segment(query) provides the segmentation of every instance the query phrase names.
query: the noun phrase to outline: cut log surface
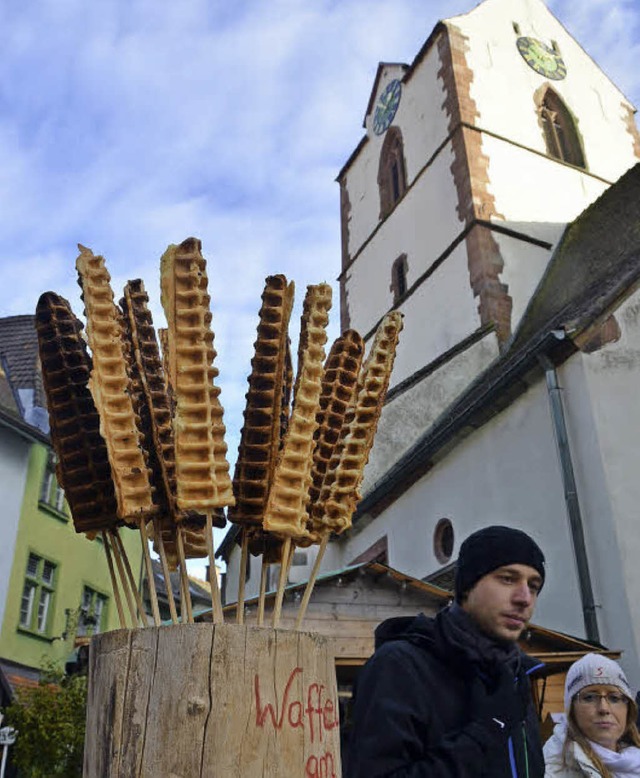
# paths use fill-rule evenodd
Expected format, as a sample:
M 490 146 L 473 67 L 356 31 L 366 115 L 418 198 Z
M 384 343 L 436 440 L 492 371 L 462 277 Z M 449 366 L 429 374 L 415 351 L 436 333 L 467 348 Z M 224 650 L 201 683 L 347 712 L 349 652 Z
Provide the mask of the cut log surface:
M 231 624 L 200 623 L 133 630 L 119 630 L 94 637 L 91 643 L 84 778 L 124 777 L 209 778 L 340 778 L 339 713 L 333 654 L 328 640 L 321 635 Z

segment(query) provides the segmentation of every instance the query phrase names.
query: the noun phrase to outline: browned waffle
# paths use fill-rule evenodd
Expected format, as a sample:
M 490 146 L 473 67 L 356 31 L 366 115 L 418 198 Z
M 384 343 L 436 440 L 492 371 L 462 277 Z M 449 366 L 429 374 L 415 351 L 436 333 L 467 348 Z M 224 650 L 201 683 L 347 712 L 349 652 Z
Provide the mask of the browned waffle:
M 230 520 L 237 523 L 261 525 L 275 469 L 281 438 L 281 430 L 291 384 L 289 378 L 287 394 L 287 379 L 286 360 L 288 341 L 288 327 L 293 301 L 294 288 L 282 274 L 266 278 L 251 366 L 244 418 L 233 482 L 236 505 L 228 510 Z
M 74 315 L 68 302 L 54 292 L 45 292 L 39 299 L 36 310 L 36 324 L 43 381 L 49 414 L 52 443 L 57 457 L 57 476 L 71 510 L 76 532 L 91 532 L 112 528 L 116 523 L 116 500 L 105 442 L 99 432 L 100 419 L 88 386 L 91 367 L 91 360 L 81 333 L 83 326 Z
M 87 336 L 93 356 L 93 368 L 88 385 L 100 415 L 100 430 L 106 442 L 116 494 L 118 516 L 128 521 L 138 521 L 154 510 L 148 467 L 142 450 L 140 436 L 129 390 L 130 385 L 126 362 L 121 313 L 114 303 L 110 280 L 103 257 L 94 255 L 88 248 L 80 247 L 81 252 L 76 262 L 87 319 Z
M 179 524 L 183 534 L 184 551 L 186 559 L 199 558 L 206 558 L 208 554 L 206 528 L 203 517 L 199 519 L 185 519 Z M 179 563 L 177 540 L 178 525 L 172 519 L 168 518 L 160 522 L 160 530 L 167 560 L 170 570 L 175 571 Z M 150 537 L 153 541 L 153 550 L 159 554 L 159 544 L 155 528 L 150 531 Z
M 299 363 L 293 409 L 269 496 L 263 524 L 264 529 L 283 537 L 303 537 L 306 533 L 308 492 L 311 482 L 312 457 L 325 354 L 326 328 L 331 301 L 331 288 L 327 283 L 308 287 L 303 308 L 300 339 L 305 345 L 299 352 Z
M 318 427 L 315 434 L 315 447 L 313 457 L 312 482 L 309 492 L 308 512 L 312 512 L 313 506 L 319 498 L 322 485 L 332 455 L 338 442 L 348 409 L 354 398 L 364 349 L 363 338 L 354 330 L 346 330 L 333 344 L 326 362 L 323 377 L 319 412 L 317 417 Z
M 178 508 L 183 511 L 193 510 L 202 511 L 233 504 L 234 500 L 226 455 L 227 448 L 224 439 L 223 409 L 219 399 L 220 390 L 213 382 L 219 371 L 212 366 L 215 355 L 207 289 L 206 263 L 201 253 L 201 242 L 191 237 L 178 246 L 171 245 L 162 257 L 161 270 L 162 302 L 168 322 L 168 373 L 174 389 L 176 404 L 174 424 Z
M 248 548 L 250 553 L 255 556 L 262 556 L 265 563 L 270 564 L 280 564 L 282 560 L 283 542 L 281 539 L 263 530 L 259 527 L 249 527 L 244 530 L 249 532 Z
M 150 311 L 148 307 L 148 297 L 142 281 L 137 279 L 128 282 L 124 290 L 124 296 L 120 302 L 124 317 L 124 332 L 131 345 L 132 355 L 132 382 L 136 388 L 133 393 L 135 406 L 141 418 L 144 443 L 155 489 L 154 499 L 161 512 L 173 516 L 176 511 L 176 482 L 174 445 L 171 413 L 167 396 L 165 380 L 158 345 Z
M 353 513 L 361 496 L 359 490 L 386 394 L 393 365 L 398 338 L 402 327 L 402 315 L 396 311 L 386 315 L 378 328 L 370 352 L 362 369 L 355 401 L 349 408 L 341 436 L 332 456 L 325 477 L 320 496 L 312 509 L 312 530 L 315 534 L 331 531 L 340 534 L 350 527 Z

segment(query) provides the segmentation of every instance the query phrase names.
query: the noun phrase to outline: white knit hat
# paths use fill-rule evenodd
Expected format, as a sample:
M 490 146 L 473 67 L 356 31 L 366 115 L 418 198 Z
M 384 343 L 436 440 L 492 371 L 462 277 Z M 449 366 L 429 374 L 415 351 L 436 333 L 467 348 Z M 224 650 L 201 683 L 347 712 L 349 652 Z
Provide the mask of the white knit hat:
M 576 693 L 588 686 L 595 685 L 608 685 L 618 687 L 623 694 L 629 698 L 634 699 L 624 672 L 618 663 L 603 655 L 588 653 L 572 665 L 567 672 L 564 695 L 565 713 L 569 713 L 571 702 Z

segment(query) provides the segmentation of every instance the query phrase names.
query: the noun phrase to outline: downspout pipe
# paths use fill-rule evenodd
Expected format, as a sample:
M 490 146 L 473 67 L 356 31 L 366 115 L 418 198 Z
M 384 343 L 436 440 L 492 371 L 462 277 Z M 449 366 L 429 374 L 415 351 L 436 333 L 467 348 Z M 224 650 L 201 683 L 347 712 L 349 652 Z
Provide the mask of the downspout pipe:
M 600 644 L 599 631 L 584 534 L 583 522 L 578 497 L 572 461 L 571 450 L 567 430 L 562 398 L 562 392 L 555 367 L 549 358 L 545 353 L 540 353 L 537 358 L 544 369 L 554 431 L 559 457 L 565 500 L 577 570 L 584 622 L 587 639 Z M 564 332 L 559 332 L 555 335 L 560 339 L 565 336 Z

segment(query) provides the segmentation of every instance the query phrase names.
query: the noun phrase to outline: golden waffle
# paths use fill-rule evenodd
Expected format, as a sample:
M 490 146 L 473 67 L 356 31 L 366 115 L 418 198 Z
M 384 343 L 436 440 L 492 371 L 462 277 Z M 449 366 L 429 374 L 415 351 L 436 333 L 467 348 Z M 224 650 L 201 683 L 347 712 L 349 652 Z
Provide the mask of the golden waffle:
M 163 514 L 176 514 L 176 481 L 174 443 L 171 414 L 159 350 L 144 284 L 140 279 L 127 282 L 124 291 L 124 296 L 120 303 L 124 316 L 124 330 L 132 350 L 132 382 L 137 388 L 132 394 L 140 398 L 134 405 L 141 418 L 145 449 L 147 453 L 154 487 L 154 499 Z
M 105 442 L 99 433 L 100 419 L 88 386 L 91 367 L 91 360 L 81 334 L 82 324 L 74 315 L 67 301 L 53 292 L 45 292 L 39 299 L 36 310 L 36 324 L 43 381 L 49 414 L 52 443 L 58 460 L 56 468 L 57 476 L 71 510 L 76 532 L 93 532 L 113 527 L 116 523 L 116 500 Z
M 76 262 L 87 321 L 87 335 L 93 358 L 93 368 L 89 382 L 89 387 L 100 415 L 100 430 L 106 442 L 116 494 L 118 516 L 128 521 L 136 521 L 154 510 L 148 469 L 144 457 L 129 389 L 121 315 L 113 300 L 113 294 L 103 257 L 94 255 L 88 248 L 80 247 L 81 252 Z
M 242 430 L 233 482 L 236 505 L 228 510 L 231 522 L 261 525 L 275 469 L 280 442 L 286 401 L 288 410 L 291 382 L 287 369 L 288 326 L 293 302 L 294 287 L 282 274 L 266 278 L 254 348 Z
M 295 538 L 304 536 L 306 532 L 306 507 L 311 479 L 312 458 L 322 378 L 328 314 L 331 305 L 331 288 L 327 283 L 308 287 L 304 303 L 300 338 L 305 345 L 299 352 L 299 363 L 293 409 L 269 496 L 263 524 L 264 529 L 279 535 Z
M 386 394 L 393 365 L 398 338 L 402 327 L 402 314 L 396 311 L 386 315 L 378 328 L 369 354 L 361 372 L 354 403 L 349 408 L 343 429 L 327 470 L 319 499 L 312 508 L 312 531 L 317 534 L 330 531 L 340 534 L 351 526 L 351 518 L 361 496 L 359 490 Z
M 207 292 L 206 263 L 201 253 L 201 242 L 194 238 L 189 238 L 178 246 L 170 245 L 161 260 L 162 302 L 168 324 L 168 373 L 174 389 L 176 404 L 174 424 L 178 509 L 185 510 L 206 511 L 211 508 L 232 505 L 234 501 L 224 438 L 223 409 L 219 399 L 220 389 L 213 384 L 218 372 L 212 364 L 216 354 L 213 347 L 213 333 L 211 329 L 210 297 Z
M 320 496 L 322 485 L 331 457 L 340 437 L 349 405 L 352 403 L 355 394 L 364 348 L 363 338 L 354 330 L 346 330 L 333 344 L 325 365 L 319 411 L 317 418 L 318 426 L 315 435 L 315 447 L 313 457 L 312 482 L 309 492 L 309 513 Z

